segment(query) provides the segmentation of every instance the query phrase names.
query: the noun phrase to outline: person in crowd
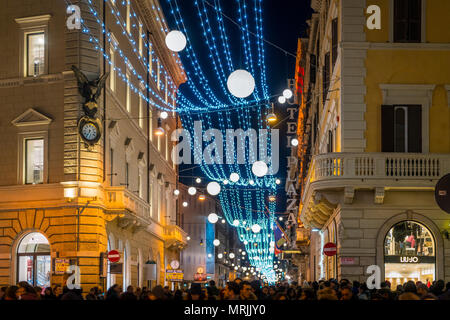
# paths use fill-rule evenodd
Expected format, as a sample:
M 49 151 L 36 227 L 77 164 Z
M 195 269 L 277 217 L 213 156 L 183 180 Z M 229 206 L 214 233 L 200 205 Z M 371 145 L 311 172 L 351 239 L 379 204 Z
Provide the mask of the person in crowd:
M 402 293 L 399 297 L 398 300 L 420 300 L 420 299 L 415 293 L 411 292 L 406 292 Z
M 332 289 L 328 287 L 325 287 L 325 288 L 318 291 L 317 294 L 317 299 L 320 300 L 338 300 L 338 297 L 336 296 L 336 292 Z
M 242 281 L 240 285 L 240 300 L 257 300 L 257 298 L 255 294 L 254 294 L 251 286 L 249 282 L 246 281 Z
M 119 300 L 120 290 L 120 289 L 118 284 L 115 284 L 109 288 L 106 295 L 106 300 Z
M 153 296 L 156 297 L 156 300 L 166 300 L 166 295 L 164 294 L 164 290 L 162 286 L 160 285 L 158 285 L 153 288 L 152 293 Z
M 426 287 L 426 284 L 421 283 L 417 285 L 417 294 L 422 300 L 427 294 L 428 296 L 429 292 L 427 285 Z
M 235 282 L 228 282 L 226 288 L 224 296 L 225 301 L 226 300 L 239 300 L 240 296 L 240 289 L 239 284 L 238 284 Z
M 137 298 L 134 292 L 134 287 L 130 285 L 129 287 L 128 285 L 126 292 L 122 293 L 119 298 L 120 300 L 131 301 L 136 301 L 137 299 Z
M 18 297 L 17 292 L 19 288 L 20 287 L 16 286 L 12 285 L 14 286 L 10 286 L 6 289 L 4 297 L 3 297 L 5 301 L 11 301 L 18 300 Z
M 35 290 L 29 283 L 25 281 L 22 281 L 18 283 L 19 288 L 16 293 L 16 296 L 17 294 L 19 300 L 38 300 L 38 296 Z
M 44 291 L 44 293 L 41 298 L 43 300 L 55 300 L 57 299 L 53 292 L 53 289 L 50 287 L 46 287 Z
M 0 289 L 0 300 L 4 300 L 4 298 L 7 288 L 6 286 L 2 287 Z
M 88 300 L 98 300 L 98 287 L 95 287 L 91 288 L 89 292 L 86 296 L 85 299 Z
M 54 285 L 53 289 L 53 293 L 58 301 L 59 300 L 62 298 L 62 289 L 61 285 L 57 285 L 59 284 L 55 285 Z
M 355 300 L 356 296 L 354 294 L 354 290 L 353 292 L 352 287 L 348 286 L 345 286 L 340 288 L 340 300 L 347 301 Z
M 173 296 L 173 300 L 177 301 L 181 301 L 183 300 L 182 291 L 178 289 L 179 290 L 176 290 Z

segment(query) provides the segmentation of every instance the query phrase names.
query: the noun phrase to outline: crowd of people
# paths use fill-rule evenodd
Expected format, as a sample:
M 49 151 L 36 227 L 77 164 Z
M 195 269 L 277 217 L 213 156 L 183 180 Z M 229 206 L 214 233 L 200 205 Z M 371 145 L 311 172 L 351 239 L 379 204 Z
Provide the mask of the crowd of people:
M 125 300 L 230 300 L 361 300 L 450 300 L 450 281 L 446 285 L 443 279 L 426 284 L 419 282 L 409 281 L 392 289 L 388 281 L 382 282 L 380 288 L 370 290 L 365 283 L 343 279 L 339 281 L 332 279 L 325 281 L 304 282 L 301 285 L 295 282 L 278 284 L 274 286 L 262 286 L 260 281 L 246 281 L 238 278 L 233 281 L 228 282 L 224 288 L 218 288 L 212 279 L 205 287 L 195 282 L 189 289 L 180 289 L 172 291 L 166 286 L 157 285 L 152 289 L 128 286 L 124 292 L 119 284 L 114 284 L 105 293 L 98 287 L 91 288 L 88 294 L 84 295 L 82 289 L 71 289 L 57 285 L 44 288 L 34 287 L 24 281 L 12 286 L 0 288 L 0 300 Z

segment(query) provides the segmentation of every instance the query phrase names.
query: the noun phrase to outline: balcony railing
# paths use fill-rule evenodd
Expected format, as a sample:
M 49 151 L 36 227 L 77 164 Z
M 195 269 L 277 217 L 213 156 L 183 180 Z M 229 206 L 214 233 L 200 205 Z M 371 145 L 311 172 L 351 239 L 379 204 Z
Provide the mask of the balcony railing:
M 434 186 L 435 181 L 450 171 L 450 155 L 444 154 L 378 153 L 330 153 L 314 156 L 309 170 L 306 188 L 312 183 L 322 181 L 334 181 L 355 180 L 353 181 L 384 180 L 385 185 L 390 185 L 389 180 L 394 183 L 402 182 L 409 183 L 420 180 L 420 185 L 428 187 Z
M 138 196 L 131 192 L 127 189 L 122 186 L 120 187 L 108 187 L 105 191 L 105 203 L 108 209 L 113 211 L 126 210 L 134 214 L 139 217 L 146 219 L 150 219 L 150 205 L 145 201 Z

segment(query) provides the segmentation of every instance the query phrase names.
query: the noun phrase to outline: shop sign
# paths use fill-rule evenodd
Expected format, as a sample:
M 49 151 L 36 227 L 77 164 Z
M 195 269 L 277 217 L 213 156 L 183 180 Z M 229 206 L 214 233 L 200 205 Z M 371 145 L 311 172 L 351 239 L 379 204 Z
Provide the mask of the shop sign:
M 184 278 L 184 275 L 183 270 L 166 269 L 166 278 L 168 281 L 177 282 L 182 282 Z
M 340 259 L 341 265 L 354 265 L 355 263 L 355 258 L 351 257 L 341 257 Z
M 436 202 L 440 208 L 444 211 L 448 213 L 450 213 L 450 173 L 441 178 L 436 185 L 435 190 L 435 198 Z
M 385 256 L 385 263 L 403 263 L 407 264 L 426 263 L 435 263 L 435 257 L 433 256 Z
M 55 274 L 65 274 L 67 271 L 70 265 L 70 260 L 68 259 L 55 259 Z

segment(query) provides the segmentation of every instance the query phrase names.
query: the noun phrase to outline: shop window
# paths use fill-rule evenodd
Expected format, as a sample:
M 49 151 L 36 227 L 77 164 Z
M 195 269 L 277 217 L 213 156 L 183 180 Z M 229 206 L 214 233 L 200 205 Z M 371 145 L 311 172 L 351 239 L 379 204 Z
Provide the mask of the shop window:
M 394 0 L 394 42 L 410 42 L 414 43 L 421 42 L 422 4 L 422 0 Z
M 43 183 L 44 173 L 44 139 L 25 139 L 25 184 L 38 184 Z
M 422 153 L 422 107 L 419 105 L 400 106 L 396 105 L 392 106 L 384 105 L 382 107 L 382 152 L 397 152 Z
M 35 286 L 46 287 L 50 286 L 51 266 L 50 245 L 46 237 L 40 233 L 34 232 L 25 236 L 20 243 L 17 250 L 17 282 L 24 281 L 28 282 L 30 285 Z
M 435 256 L 435 242 L 432 233 L 424 226 L 414 221 L 403 221 L 393 226 L 386 235 L 384 243 L 385 278 L 390 281 L 394 288 L 398 285 L 411 280 L 415 282 L 420 281 L 426 284 L 429 282 L 432 283 L 435 278 L 435 269 L 436 265 Z
M 32 76 L 36 77 L 45 73 L 45 31 L 39 31 L 38 32 L 28 33 L 25 34 L 26 40 L 26 75 L 30 77 Z

